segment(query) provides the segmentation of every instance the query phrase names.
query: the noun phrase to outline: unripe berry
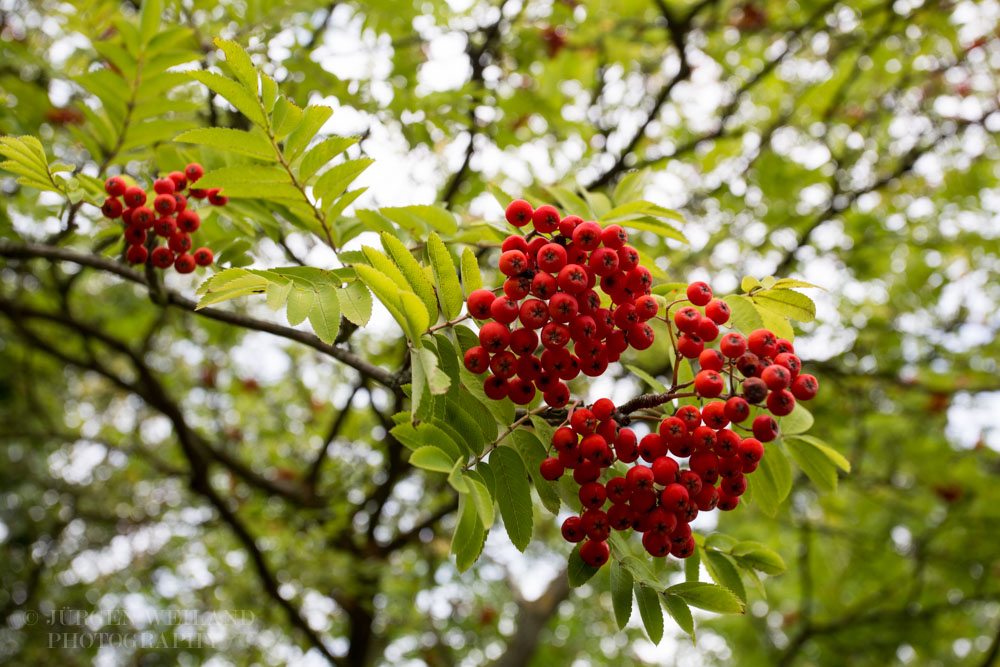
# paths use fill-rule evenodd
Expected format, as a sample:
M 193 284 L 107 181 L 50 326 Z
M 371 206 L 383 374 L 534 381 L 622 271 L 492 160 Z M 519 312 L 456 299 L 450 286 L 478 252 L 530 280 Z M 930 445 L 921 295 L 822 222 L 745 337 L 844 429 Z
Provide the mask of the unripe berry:
M 127 261 L 132 264 L 141 264 L 145 263 L 148 257 L 148 251 L 143 245 L 131 245 L 128 249 L 126 256 Z
M 706 316 L 710 318 L 713 322 L 719 325 L 725 324 L 729 320 L 730 314 L 729 306 L 723 301 L 718 299 L 714 299 L 707 304 L 705 308 Z
M 158 246 L 151 252 L 151 261 L 154 266 L 161 269 L 165 269 L 172 265 L 174 261 L 174 254 L 167 246 Z
M 108 195 L 112 197 L 119 197 L 125 194 L 128 187 L 125 180 L 119 176 L 115 176 L 107 179 L 105 183 L 105 190 Z
M 686 293 L 688 299 L 696 306 L 705 306 L 711 301 L 713 294 L 709 285 L 704 282 L 699 281 L 691 283 L 687 288 Z
M 137 186 L 131 186 L 126 189 L 123 195 L 123 199 L 126 205 L 133 208 L 137 208 L 145 204 L 147 197 L 145 190 Z
M 202 177 L 204 173 L 203 167 L 197 163 L 190 163 L 185 168 L 184 173 L 189 183 L 193 183 Z
M 189 254 L 181 254 L 175 259 L 174 266 L 178 273 L 185 274 L 193 272 L 197 266 L 193 256 Z
M 580 555 L 583 561 L 587 564 L 594 567 L 599 567 L 606 563 L 610 553 L 608 545 L 603 541 L 594 541 L 592 538 L 583 544 L 580 551 Z
M 796 377 L 791 386 L 791 391 L 795 398 L 802 400 L 810 400 L 815 397 L 818 391 L 818 381 L 814 376 L 807 374 L 801 374 Z
M 557 230 L 560 222 L 560 216 L 558 211 L 553 206 L 547 205 L 543 205 L 534 211 L 532 215 L 532 219 L 534 227 L 539 233 L 547 234 Z
M 702 370 L 696 376 L 694 382 L 695 391 L 701 396 L 707 398 L 713 398 L 721 395 L 725 387 L 724 380 L 720 374 L 714 371 L 708 370 Z
M 765 443 L 773 440 L 779 435 L 779 430 L 777 422 L 769 415 L 759 415 L 754 420 L 752 426 L 752 431 L 756 439 Z

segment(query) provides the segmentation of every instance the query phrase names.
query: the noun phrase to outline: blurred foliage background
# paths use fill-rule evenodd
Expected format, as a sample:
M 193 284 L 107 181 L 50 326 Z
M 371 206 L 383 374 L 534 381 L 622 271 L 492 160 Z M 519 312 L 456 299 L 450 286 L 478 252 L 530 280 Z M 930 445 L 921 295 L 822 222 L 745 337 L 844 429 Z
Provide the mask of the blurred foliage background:
M 825 495 L 798 477 L 789 500 L 774 519 L 750 505 L 719 518 L 720 531 L 765 543 L 783 555 L 789 570 L 753 589 L 745 616 L 701 617 L 696 643 L 668 621 L 666 639 L 654 648 L 636 620 L 619 633 L 611 616 L 606 572 L 572 593 L 564 581 L 565 548 L 555 518 L 538 508 L 535 539 L 522 556 L 495 530 L 476 566 L 459 575 L 447 551 L 456 503 L 448 485 L 402 463 L 399 444 L 385 434 L 402 397 L 309 347 L 158 305 L 141 287 L 72 263 L 7 257 L 0 264 L 0 659 L 13 664 L 325 664 L 324 653 L 344 664 L 992 665 L 1000 654 L 1000 469 L 998 339 L 1000 292 L 998 2 L 897 0 L 887 2 L 677 0 L 215 2 L 166 1 L 163 20 L 179 63 L 206 68 L 222 60 L 212 36 L 238 40 L 291 100 L 331 104 L 336 109 L 324 132 L 361 134 L 359 149 L 377 163 L 357 182 L 370 188 L 348 212 L 380 205 L 443 203 L 467 222 L 501 219 L 488 182 L 515 193 L 543 184 L 610 192 L 628 170 L 649 169 L 645 198 L 683 213 L 689 246 L 647 235 L 637 241 L 671 280 L 707 279 L 719 293 L 735 291 L 741 276 L 795 276 L 823 286 L 817 319 L 801 329 L 796 348 L 821 383 L 814 432 L 849 457 L 854 471 Z M 190 159 L 220 159 L 170 141 L 181 130 L 202 126 L 248 127 L 245 117 L 197 85 L 168 82 L 143 111 L 165 122 L 139 132 L 99 126 L 86 75 L 110 56 L 101 47 L 139 8 L 106 0 L 0 0 L 0 133 L 39 136 L 51 155 L 94 177 L 124 171 L 142 180 Z M 253 623 L 224 626 L 213 646 L 49 649 L 49 634 L 68 629 L 35 621 L 29 613 L 62 608 L 253 610 Z M 59 209 L 59 198 L 3 179 L 0 239 L 97 253 L 107 228 L 94 208 Z M 262 268 L 301 262 L 330 269 L 336 258 L 313 236 L 275 224 L 265 209 L 238 205 L 203 228 L 212 243 L 244 242 L 235 254 Z M 406 350 L 397 329 L 386 319 L 349 337 L 349 350 L 382 367 L 398 368 Z M 642 383 L 617 363 L 591 390 L 623 401 L 642 392 Z M 650 374 L 663 376 L 663 347 L 628 358 Z M 183 446 L 209 451 L 211 474 L 190 468 Z M 198 280 L 171 274 L 167 286 L 191 294 Z

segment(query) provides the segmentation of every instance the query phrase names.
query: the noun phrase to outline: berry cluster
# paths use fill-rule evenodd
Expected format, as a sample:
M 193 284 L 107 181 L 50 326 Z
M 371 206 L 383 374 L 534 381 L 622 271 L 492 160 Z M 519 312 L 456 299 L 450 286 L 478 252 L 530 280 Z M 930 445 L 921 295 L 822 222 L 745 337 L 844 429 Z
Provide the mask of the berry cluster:
M 618 427 L 625 417 L 609 399 L 599 399 L 589 408 L 573 410 L 567 424 L 555 430 L 550 449 L 556 453 L 542 462 L 539 469 L 544 479 L 557 480 L 570 468 L 579 490 L 582 512 L 563 521 L 562 537 L 572 543 L 582 542 L 580 557 L 591 566 L 602 566 L 609 558 L 608 538 L 612 530 L 641 532 L 644 549 L 653 556 L 687 558 L 696 549 L 689 523 L 701 512 L 735 509 L 747 487 L 747 476 L 756 470 L 764 454 L 764 443 L 774 440 L 780 432 L 773 416 L 788 415 L 797 400 L 810 400 L 819 390 L 815 377 L 801 373 L 801 363 L 790 343 L 761 328 L 746 338 L 733 331 L 722 336 L 718 350 L 704 348 L 718 337 L 718 326 L 730 319 L 725 302 L 714 300 L 708 284 L 697 282 L 688 286 L 686 300 L 692 303 L 674 313 L 673 323 L 681 333 L 676 341 L 676 358 L 698 359 L 700 370 L 692 382 L 675 386 L 665 395 L 654 395 L 651 406 L 690 395 L 713 400 L 696 407 L 688 404 L 658 423 L 658 429 L 639 439 L 632 429 Z M 634 465 L 622 476 L 609 477 L 615 461 Z M 743 425 L 751 416 L 752 406 L 763 402 L 770 414 L 763 412 L 753 419 L 749 428 Z M 736 370 L 744 377 L 737 391 Z M 726 374 L 729 379 L 729 393 L 724 396 Z M 691 384 L 694 392 L 679 393 Z M 745 438 L 736 430 L 749 432 Z
M 654 332 L 647 322 L 659 312 L 656 300 L 650 295 L 651 271 L 639 265 L 639 253 L 627 244 L 627 233 L 618 225 L 601 226 L 576 216 L 561 217 L 554 207 L 545 205 L 535 209 L 526 201 L 516 200 L 506 208 L 506 220 L 520 228 L 532 223 L 534 229 L 524 236 L 512 235 L 502 242 L 498 268 L 506 276 L 501 297 L 484 288 L 470 293 L 467 303 L 470 316 L 484 322 L 479 333 L 480 345 L 469 349 L 464 356 L 465 367 L 475 374 L 490 372 L 483 386 L 488 397 L 498 400 L 508 396 L 517 404 L 528 404 L 539 390 L 548 406 L 563 407 L 569 403 L 570 392 L 566 383 L 581 374 L 598 377 L 630 347 L 643 351 L 654 342 Z M 599 287 L 611 300 L 610 308 L 604 308 L 595 287 Z
M 207 199 L 212 205 L 223 206 L 229 201 L 218 189 L 200 189 L 192 186 L 205 172 L 200 164 L 193 163 L 186 166 L 184 172 L 171 172 L 167 177 L 158 179 L 153 184 L 155 195 L 151 207 L 147 205 L 147 192 L 139 186 L 128 186 L 124 179 L 117 176 L 109 178 L 104 185 L 108 196 L 101 208 L 103 215 L 110 219 L 121 218 L 125 225 L 124 236 L 128 246 L 126 258 L 131 264 L 144 264 L 149 260 L 156 268 L 165 269 L 173 265 L 179 273 L 190 273 L 198 266 L 209 266 L 215 260 L 212 251 L 204 246 L 191 253 L 192 243 L 191 235 L 200 227 L 200 218 L 196 212 L 187 208 L 188 198 Z M 164 238 L 168 245 L 157 245 L 156 236 Z M 152 230 L 154 235 L 148 235 L 147 230 Z M 187 188 L 187 194 L 181 194 Z

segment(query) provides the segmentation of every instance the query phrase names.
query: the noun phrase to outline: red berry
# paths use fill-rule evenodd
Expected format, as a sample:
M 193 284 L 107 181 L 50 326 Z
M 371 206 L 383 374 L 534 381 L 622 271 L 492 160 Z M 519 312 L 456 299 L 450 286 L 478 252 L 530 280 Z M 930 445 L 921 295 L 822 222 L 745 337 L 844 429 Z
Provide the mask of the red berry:
M 583 222 L 583 219 L 575 215 L 568 215 L 561 220 L 559 224 L 559 231 L 565 238 L 571 238 L 573 231 L 577 225 Z
M 777 343 L 776 350 L 776 354 L 794 354 L 794 348 L 793 344 L 789 341 L 785 339 L 779 339 L 775 342 Z
M 643 294 L 652 286 L 652 276 L 649 270 L 642 266 L 638 266 L 627 272 L 626 285 L 628 289 L 637 294 Z
M 558 458 L 550 457 L 542 461 L 539 467 L 540 473 L 543 478 L 547 480 L 552 481 L 559 479 L 564 473 L 564 467 Z
M 755 438 L 762 442 L 769 442 L 775 439 L 779 433 L 778 423 L 769 415 L 760 415 L 753 420 L 752 429 Z
M 548 299 L 557 292 L 558 285 L 555 277 L 547 273 L 541 272 L 535 275 L 531 282 L 531 294 L 541 299 Z
M 493 319 L 502 324 L 510 324 L 518 318 L 519 310 L 518 302 L 505 295 L 495 299 L 491 304 L 490 309 L 490 314 Z
M 175 192 L 185 189 L 187 186 L 187 178 L 181 171 L 173 171 L 168 174 L 168 178 L 175 184 Z
M 623 531 L 632 528 L 633 518 L 633 514 L 629 506 L 622 502 L 611 506 L 607 513 L 609 525 L 616 530 Z
M 702 397 L 711 398 L 717 397 L 721 394 L 725 387 L 724 379 L 717 371 L 703 370 L 696 375 L 694 382 L 695 391 Z
M 125 241 L 130 245 L 143 245 L 146 240 L 146 232 L 141 228 L 134 226 L 130 226 L 125 229 L 124 234 Z
M 739 457 L 743 460 L 752 463 L 756 463 L 760 461 L 764 453 L 764 448 L 761 442 L 754 438 L 746 438 L 739 444 L 738 453 Z
M 750 408 L 748 402 L 743 398 L 734 396 L 728 399 L 725 404 L 725 416 L 730 422 L 739 423 L 745 420 L 750 415 Z
M 217 206 L 225 206 L 228 202 L 228 197 L 221 194 L 221 189 L 210 189 L 208 192 L 208 200 L 210 204 Z
M 680 407 L 675 415 L 678 418 L 683 421 L 688 431 L 692 433 L 694 429 L 701 425 L 702 421 L 702 417 L 700 411 L 694 405 L 688 405 Z
M 496 400 L 501 400 L 508 396 L 509 383 L 506 379 L 495 375 L 490 375 L 484 382 L 484 392 L 489 399 Z
M 186 166 L 184 172 L 188 182 L 193 183 L 202 177 L 204 173 L 203 167 L 197 163 L 191 163 Z
M 601 541 L 606 540 L 610 533 L 610 526 L 608 522 L 606 513 L 600 510 L 592 509 L 587 509 L 581 517 L 583 525 L 588 537 L 592 540 Z M 594 466 L 595 471 L 599 472 L 598 468 Z
M 174 254 L 167 246 L 158 246 L 151 252 L 151 261 L 153 265 L 161 269 L 165 269 L 173 264 L 174 260 Z
M 679 471 L 679 464 L 673 459 L 667 456 L 661 456 L 652 463 L 651 469 L 653 473 L 655 483 L 664 486 L 671 484 L 675 482 Z
M 681 355 L 689 359 L 699 358 L 704 349 L 704 341 L 698 336 L 694 334 L 684 333 L 679 336 L 677 343 L 677 348 Z
M 205 267 L 211 265 L 214 260 L 214 255 L 211 250 L 205 247 L 203 247 L 196 250 L 193 254 L 197 265 Z
M 647 321 L 656 315 L 658 311 L 658 305 L 654 297 L 650 295 L 644 295 L 637 298 L 634 304 L 637 313 L 639 317 L 640 321 Z
M 594 433 L 598 424 L 598 420 L 591 410 L 584 408 L 575 409 L 570 417 L 570 426 L 577 434 L 588 435 Z
M 607 562 L 610 553 L 608 545 L 603 541 L 589 540 L 581 546 L 580 554 L 582 559 L 586 564 L 595 567 L 599 567 Z
M 123 199 L 126 205 L 133 208 L 139 207 L 146 203 L 147 197 L 145 190 L 137 186 L 131 186 L 126 189 L 123 195 Z
M 676 516 L 670 511 L 663 507 L 657 507 L 650 512 L 650 524 L 648 533 L 659 534 L 666 544 L 669 535 L 676 529 L 678 521 Z
M 571 294 L 577 294 L 588 289 L 588 274 L 585 268 L 576 264 L 568 264 L 560 270 L 557 276 L 557 283 L 562 290 Z
M 177 188 L 173 180 L 169 178 L 161 178 L 154 181 L 153 187 L 155 192 L 161 195 L 165 194 L 172 195 Z
M 747 481 L 745 475 L 741 474 L 737 474 L 725 480 L 724 479 L 720 487 L 721 492 L 730 497 L 739 497 L 746 491 L 747 485 Z
M 694 499 L 699 510 L 704 511 L 710 511 L 716 508 L 719 498 L 719 493 L 715 486 L 703 486 L 701 491 Z
M 706 317 L 703 317 L 700 322 L 696 331 L 697 335 L 707 342 L 713 342 L 718 336 L 719 330 L 717 325 L 710 319 Z
M 718 299 L 714 299 L 709 302 L 705 308 L 706 316 L 719 325 L 725 324 L 729 320 L 730 314 L 729 306 L 723 301 Z
M 536 258 L 538 268 L 549 273 L 556 273 L 566 265 L 567 261 L 567 253 L 564 247 L 556 243 L 547 243 L 538 250 Z
M 572 236 L 573 243 L 578 247 L 586 251 L 591 251 L 598 247 L 601 242 L 602 229 L 596 222 L 584 222 L 577 225 L 573 231 Z
M 666 441 L 668 445 L 680 444 L 683 440 L 687 438 L 689 432 L 684 421 L 675 416 L 664 419 L 659 426 L 658 431 L 662 439 Z
M 815 397 L 818 391 L 818 381 L 814 376 L 807 374 L 801 374 L 796 377 L 792 383 L 791 387 L 791 391 L 795 398 L 802 400 L 810 400 Z
M 205 199 L 208 195 L 208 190 L 195 188 L 190 188 L 188 191 L 189 196 L 196 199 Z
M 591 254 L 588 265 L 591 270 L 595 275 L 603 277 L 615 273 L 619 267 L 619 258 L 615 250 L 608 248 L 598 248 Z
M 718 372 L 722 372 L 724 364 L 724 359 L 722 355 L 718 350 L 710 349 L 706 349 L 698 356 L 700 368 L 707 370 L 714 370 Z
M 563 537 L 567 542 L 574 543 L 582 541 L 585 535 L 580 517 L 576 516 L 569 516 L 563 523 L 561 527 L 561 532 Z
M 688 299 L 696 306 L 705 306 L 711 301 L 713 294 L 711 289 L 707 283 L 699 281 L 691 283 L 687 288 L 686 293 Z
M 486 322 L 480 330 L 479 335 L 479 340 L 482 347 L 492 354 L 503 350 L 508 346 L 510 335 L 508 328 L 504 325 L 498 322 Z
M 674 323 L 678 330 L 685 333 L 695 333 L 702 318 L 701 314 L 696 308 L 690 307 L 683 307 L 674 314 Z
M 106 198 L 106 199 L 101 207 L 102 213 L 106 218 L 113 219 L 120 217 L 124 209 L 123 204 L 117 199 L 113 197 Z
M 667 448 L 657 432 L 646 434 L 639 442 L 638 449 L 641 458 L 646 461 L 651 463 L 666 454 Z
M 510 250 L 501 254 L 498 264 L 498 268 L 504 275 L 511 276 L 517 275 L 525 271 L 528 267 L 527 257 L 524 252 L 517 250 Z
M 561 382 L 557 382 L 554 387 L 543 394 L 543 399 L 550 407 L 559 408 L 563 407 L 569 403 L 570 393 L 568 386 Z
M 133 209 L 130 217 L 129 224 L 143 229 L 147 229 L 154 225 L 154 221 L 156 220 L 156 215 L 152 210 L 144 206 L 140 206 L 140 207 Z
M 169 217 L 162 217 L 157 219 L 153 226 L 154 232 L 159 236 L 168 239 L 177 233 L 177 226 L 175 220 Z M 137 215 L 133 217 L 138 217 Z
M 779 390 L 777 391 L 772 391 L 768 396 L 766 403 L 768 410 L 776 416 L 785 416 L 789 414 L 793 411 L 795 404 L 795 399 L 793 394 L 787 390 Z
M 618 249 L 619 261 L 619 269 L 624 272 L 628 272 L 637 267 L 640 260 L 640 257 L 637 250 L 631 246 L 625 245 Z
M 604 422 L 610 419 L 615 410 L 615 404 L 609 399 L 605 398 L 601 398 L 594 403 L 591 409 L 592 414 L 596 417 L 598 421 Z
M 629 487 L 625 478 L 620 475 L 609 480 L 605 485 L 607 497 L 613 504 L 618 504 L 627 502 L 631 494 L 631 488 Z
M 490 359 L 489 354 L 482 346 L 475 346 L 467 350 L 464 355 L 464 365 L 470 372 L 478 374 L 484 373 L 489 367 L 489 363 Z
M 145 263 L 148 257 L 148 251 L 143 245 L 130 245 L 126 254 L 127 261 L 132 264 L 141 264 Z
M 509 223 L 517 227 L 522 227 L 528 224 L 532 219 L 534 211 L 531 205 L 527 201 L 521 200 L 515 200 L 508 205 L 505 212 L 505 217 Z
M 181 254 L 176 259 L 174 263 L 175 269 L 179 272 L 177 273 L 185 274 L 193 272 L 196 267 L 196 263 L 194 257 L 189 254 Z
M 515 377 L 509 380 L 508 396 L 515 404 L 522 405 L 528 404 L 534 397 L 536 393 L 536 389 L 532 383 L 519 377 Z
M 505 295 L 515 301 L 519 301 L 529 294 L 531 286 L 531 280 L 523 276 L 513 276 L 506 279 L 503 284 L 503 290 Z
M 791 353 L 783 352 L 785 353 L 778 353 L 774 359 L 774 363 L 789 370 L 792 380 L 797 377 L 801 370 L 801 362 L 798 357 Z M 779 338 L 779 350 L 781 341 Z
M 689 499 L 689 493 L 687 488 L 681 484 L 677 483 L 672 483 L 667 485 L 660 495 L 660 499 L 663 506 L 670 511 L 678 511 L 682 510 L 688 505 Z
M 177 216 L 177 226 L 183 231 L 190 233 L 197 231 L 200 226 L 200 218 L 193 210 L 183 210 Z
M 581 460 L 574 470 L 574 481 L 580 485 L 598 479 L 601 473 L 601 467 L 595 462 L 585 459 L 579 449 L 573 451 Z
M 719 348 L 723 355 L 731 359 L 736 359 L 743 355 L 747 349 L 747 344 L 745 339 L 742 335 L 732 332 L 724 335 L 720 341 Z
M 702 409 L 702 417 L 705 424 L 713 429 L 721 429 L 727 427 L 730 421 L 725 414 L 726 403 L 719 401 L 713 401 L 706 404 Z
M 496 354 L 490 362 L 489 367 L 492 373 L 498 376 L 506 378 L 511 378 L 516 374 L 517 364 L 517 358 L 512 351 L 507 350 Z
M 119 197 L 125 194 L 128 187 L 124 179 L 119 176 L 115 176 L 107 179 L 105 183 L 105 190 L 108 195 L 112 197 Z
M 717 508 L 721 511 L 731 511 L 737 507 L 740 499 L 737 497 L 733 497 L 720 492 L 717 504 Z
M 707 425 L 695 428 L 690 437 L 690 442 L 700 449 L 707 450 L 715 447 L 717 440 L 717 436 L 714 429 Z
M 748 338 L 748 345 L 750 352 L 760 357 L 772 357 L 775 353 L 777 345 L 777 339 L 771 331 L 764 329 L 759 329 L 752 332 Z
M 737 369 L 746 377 L 758 377 L 765 366 L 757 355 L 751 352 L 747 352 L 737 359 L 735 364 Z
M 510 235 L 501 243 L 501 252 L 505 252 L 511 250 L 519 250 L 527 254 L 528 250 L 528 244 L 521 235 Z
M 630 468 L 626 474 L 626 480 L 634 495 L 635 491 L 641 489 L 651 489 L 655 481 L 653 471 L 647 467 L 639 465 Z
M 533 330 L 526 328 L 517 328 L 511 332 L 509 347 L 516 355 L 528 355 L 533 353 L 538 345 L 538 336 Z
M 627 340 L 629 345 L 637 350 L 644 350 L 649 348 L 655 340 L 655 334 L 651 326 L 645 322 L 640 322 L 633 325 L 629 328 Z
M 180 212 L 185 210 L 187 206 L 187 198 L 182 195 L 178 193 L 174 193 L 173 195 L 175 202 L 175 207 L 174 212 L 179 214 Z
M 534 211 L 532 215 L 532 219 L 535 229 L 539 232 L 545 234 L 550 233 L 558 229 L 560 221 L 560 216 L 558 210 L 549 205 L 543 205 Z
M 583 506 L 592 509 L 600 509 L 606 502 L 607 493 L 604 485 L 598 481 L 593 481 L 585 484 L 580 487 L 578 495 Z
M 773 364 L 766 367 L 761 373 L 760 377 L 771 391 L 778 391 L 787 388 L 791 382 L 791 375 L 788 369 L 783 366 Z
M 577 316 L 578 308 L 578 302 L 575 296 L 564 293 L 558 293 L 553 295 L 549 303 L 549 313 L 553 321 L 560 323 L 567 323 Z
M 467 300 L 468 312 L 476 319 L 483 320 L 491 318 L 490 306 L 497 297 L 490 290 L 484 289 L 478 289 L 469 294 Z
M 616 224 L 611 224 L 603 229 L 601 233 L 601 242 L 605 247 L 617 250 L 626 244 L 628 239 L 627 234 L 623 228 Z
M 689 464 L 690 469 L 696 473 L 701 479 L 709 483 L 714 482 L 718 477 L 719 458 L 715 453 L 708 451 L 700 451 L 695 453 L 690 457 Z M 695 496 L 701 491 L 699 487 L 699 491 L 691 494 Z
M 172 194 L 160 194 L 154 199 L 153 208 L 161 215 L 169 215 L 174 212 L 176 205 L 176 201 Z

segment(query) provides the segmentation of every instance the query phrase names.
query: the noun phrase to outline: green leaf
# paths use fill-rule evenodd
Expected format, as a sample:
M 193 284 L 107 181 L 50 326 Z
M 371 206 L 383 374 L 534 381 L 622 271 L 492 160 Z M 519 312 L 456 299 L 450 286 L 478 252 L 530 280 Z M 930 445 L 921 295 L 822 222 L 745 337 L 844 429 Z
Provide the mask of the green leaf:
M 763 328 L 763 322 L 759 313 L 752 302 L 747 297 L 740 295 L 727 295 L 722 300 L 730 307 L 732 324 L 738 331 L 746 335 L 755 330 Z
M 462 284 L 464 288 L 464 293 L 466 297 L 472 292 L 482 288 L 482 278 L 477 259 L 474 252 L 469 248 L 464 248 L 461 259 L 462 279 Z
M 663 393 L 667 391 L 667 387 L 644 370 L 632 365 L 625 365 L 625 368 L 631 372 L 634 375 L 645 382 L 655 392 Z
M 158 32 L 163 11 L 163 5 L 162 0 L 142 0 L 140 9 L 139 30 L 143 45 L 149 44 Z
M 234 298 L 254 293 L 263 293 L 269 283 L 268 279 L 241 269 L 227 269 L 211 277 L 202 284 L 198 291 L 203 295 L 198 304 L 197 309 L 201 308 Z
M 480 521 L 474 504 L 465 493 L 459 496 L 458 519 L 452 540 L 451 552 L 456 558 L 456 566 L 459 572 L 465 572 L 476 561 L 481 553 L 485 543 L 486 533 Z
M 274 150 L 267 138 L 260 134 L 241 130 L 224 128 L 200 128 L 185 132 L 173 139 L 178 142 L 207 146 L 271 161 L 276 161 Z
M 441 309 L 446 319 L 451 320 L 457 317 L 461 311 L 464 299 L 453 260 L 445 245 L 438 235 L 433 232 L 428 236 L 427 245 L 428 254 L 437 287 L 438 299 L 441 305 Z
M 701 558 L 699 549 L 695 549 L 691 556 L 690 556 L 684 560 L 685 581 L 691 581 L 699 581 Z
M 661 599 L 668 613 L 683 631 L 694 638 L 694 622 L 692 614 L 687 604 L 682 598 L 675 595 L 671 595 L 661 594 Z
M 252 95 L 236 81 L 217 73 L 206 71 L 193 71 L 187 73 L 190 77 L 202 83 L 225 99 L 252 122 L 259 127 L 265 127 L 265 118 L 259 102 L 254 94 Z
M 759 281 L 755 278 L 751 276 L 746 276 L 742 278 L 741 284 L 741 288 L 744 293 L 749 293 L 753 289 L 758 288 L 761 286 Z
M 545 448 L 534 434 L 527 430 L 518 428 L 514 431 L 511 436 L 514 445 L 524 462 L 528 473 L 534 484 L 539 497 L 545 507 L 554 514 L 558 513 L 560 506 L 560 500 L 558 494 L 551 483 L 542 477 L 539 468 L 540 464 L 547 457 Z
M 627 172 L 619 181 L 616 187 L 613 195 L 613 199 L 616 205 L 620 205 L 629 203 L 642 194 L 648 174 L 648 170 L 642 170 L 635 170 Z
M 451 471 L 455 461 L 443 450 L 435 446 L 421 446 L 411 453 L 409 461 L 413 466 L 432 471 L 447 473 Z
M 780 574 L 786 570 L 786 566 L 780 555 L 774 551 L 757 542 L 749 541 L 743 541 L 733 545 L 729 552 L 742 564 L 770 575 Z
M 359 326 L 366 326 L 371 316 L 372 308 L 372 301 L 371 294 L 361 281 L 349 282 L 346 287 L 337 291 L 341 310 L 346 319 Z
M 339 163 L 322 174 L 317 180 L 313 188 L 313 193 L 315 197 L 322 201 L 324 207 L 329 207 L 339 198 L 353 181 L 375 161 L 369 158 L 360 158 Z
M 496 479 L 496 494 L 501 516 L 508 535 L 515 547 L 524 552 L 531 538 L 533 530 L 533 519 L 531 495 L 527 472 L 520 456 L 512 447 L 499 446 L 491 454 L 489 460 Z
M 756 309 L 760 315 L 763 327 L 773 332 L 778 338 L 782 338 L 790 341 L 794 341 L 794 331 L 788 319 L 783 315 L 775 311 L 762 307 L 758 304 L 754 304 Z
M 467 475 L 466 480 L 469 486 L 469 496 L 473 502 L 483 527 L 487 531 L 491 528 L 495 518 L 494 513 L 494 507 L 492 495 L 484 482 L 471 475 Z
M 633 598 L 633 577 L 630 571 L 623 567 L 616 559 L 612 558 L 610 565 L 610 584 L 613 610 L 616 622 L 620 630 L 624 629 L 631 615 Z
M 337 293 L 337 289 L 329 285 L 318 286 L 315 300 L 308 316 L 313 329 L 319 338 L 327 344 L 333 344 L 337 337 L 340 327 L 340 304 Z
M 675 595 L 681 598 L 689 605 L 712 612 L 721 613 L 743 613 L 744 605 L 736 595 L 728 589 L 717 585 L 703 582 L 686 582 L 667 588 L 665 592 L 668 595 Z
M 302 290 L 294 289 L 288 296 L 286 308 L 286 317 L 288 321 L 292 326 L 296 326 L 305 320 L 308 316 L 313 307 L 316 296 L 315 292 L 308 290 Z
M 344 137 L 334 136 L 326 139 L 307 151 L 303 157 L 299 167 L 299 178 L 303 181 L 307 181 L 331 160 L 346 149 L 359 141 L 360 137 Z
M 780 505 L 787 496 L 791 488 L 792 478 L 790 466 L 784 453 L 777 443 L 768 443 L 765 447 L 765 452 L 758 469 L 754 474 L 746 476 L 748 483 L 752 490 L 753 502 L 757 503 L 768 516 L 775 516 Z
M 567 573 L 569 585 L 574 588 L 581 586 L 592 578 L 599 570 L 599 568 L 591 566 L 585 563 L 580 555 L 581 543 L 578 543 L 569 555 Z
M 714 581 L 732 592 L 745 604 L 747 599 L 745 589 L 738 570 L 729 556 L 713 549 L 704 549 L 706 568 Z
M 438 310 L 437 300 L 434 293 L 434 289 L 423 268 L 402 242 L 393 235 L 383 232 L 380 236 L 383 246 L 404 277 L 404 282 L 420 299 L 428 314 L 436 319 Z
M 832 492 L 836 490 L 838 479 L 837 471 L 838 467 L 846 471 L 850 469 L 849 462 L 840 454 L 818 439 L 807 436 L 785 436 L 784 443 L 796 463 L 817 487 L 826 492 Z
M 428 422 L 423 422 L 418 425 L 415 430 L 415 434 L 420 444 L 415 449 L 423 445 L 432 445 L 441 449 L 454 461 L 459 462 L 463 458 L 463 454 L 462 450 L 453 437 L 439 426 Z
M 284 152 L 286 159 L 290 162 L 296 158 L 308 145 L 313 138 L 331 116 L 333 112 L 332 108 L 325 106 L 307 106 L 302 115 L 301 120 L 288 136 L 284 145 Z
M 203 189 L 222 188 L 238 184 L 254 184 L 266 191 L 270 184 L 283 183 L 291 183 L 292 180 L 286 170 L 281 167 L 251 164 L 241 164 L 221 168 L 210 171 L 198 180 L 198 187 Z
M 454 234 L 458 228 L 454 214 L 438 206 L 422 205 L 412 205 L 403 207 L 384 207 L 379 209 L 379 213 L 412 233 L 422 234 L 425 229 L 429 228 L 443 234 L 450 235 Z
M 815 304 L 809 297 L 801 293 L 788 289 L 762 291 L 754 294 L 752 298 L 759 307 L 775 312 L 785 317 L 802 322 L 809 322 L 816 318 Z
M 250 57 L 240 44 L 234 41 L 215 38 L 214 44 L 224 52 L 227 64 L 237 79 L 254 98 L 258 98 L 258 77 L 257 72 Z
M 775 281 L 774 285 L 770 288 L 773 290 L 797 288 L 809 288 L 826 289 L 816 285 L 795 279 L 783 278 Z
M 280 96 L 275 103 L 272 115 L 272 132 L 276 139 L 283 138 L 296 128 L 301 121 L 303 116 L 303 111 L 284 96 Z
M 592 217 L 593 213 L 586 201 L 567 188 L 556 186 L 545 188 L 563 210 L 563 215 L 576 215 L 588 219 Z
M 642 621 L 648 637 L 654 644 L 658 644 L 662 639 L 664 628 L 664 621 L 658 593 L 651 587 L 642 584 L 636 583 L 634 589 Z
M 424 394 L 426 390 L 432 395 L 439 395 L 447 392 L 451 380 L 446 373 L 439 368 L 437 356 L 431 350 L 424 347 L 412 347 L 411 352 L 412 382 L 412 394 L 411 399 L 413 416 L 417 415 L 421 405 L 425 399 Z
M 383 304 L 400 325 L 407 336 L 417 346 L 422 345 L 419 341 L 420 333 L 411 331 L 410 323 L 403 310 L 401 292 L 396 283 L 379 270 L 362 264 L 356 264 L 355 269 L 358 273 L 359 278 L 367 285 L 372 292 Z
M 794 435 L 803 433 L 807 431 L 812 427 L 814 420 L 812 415 L 800 402 L 796 402 L 792 412 L 785 416 L 777 419 L 781 435 Z

